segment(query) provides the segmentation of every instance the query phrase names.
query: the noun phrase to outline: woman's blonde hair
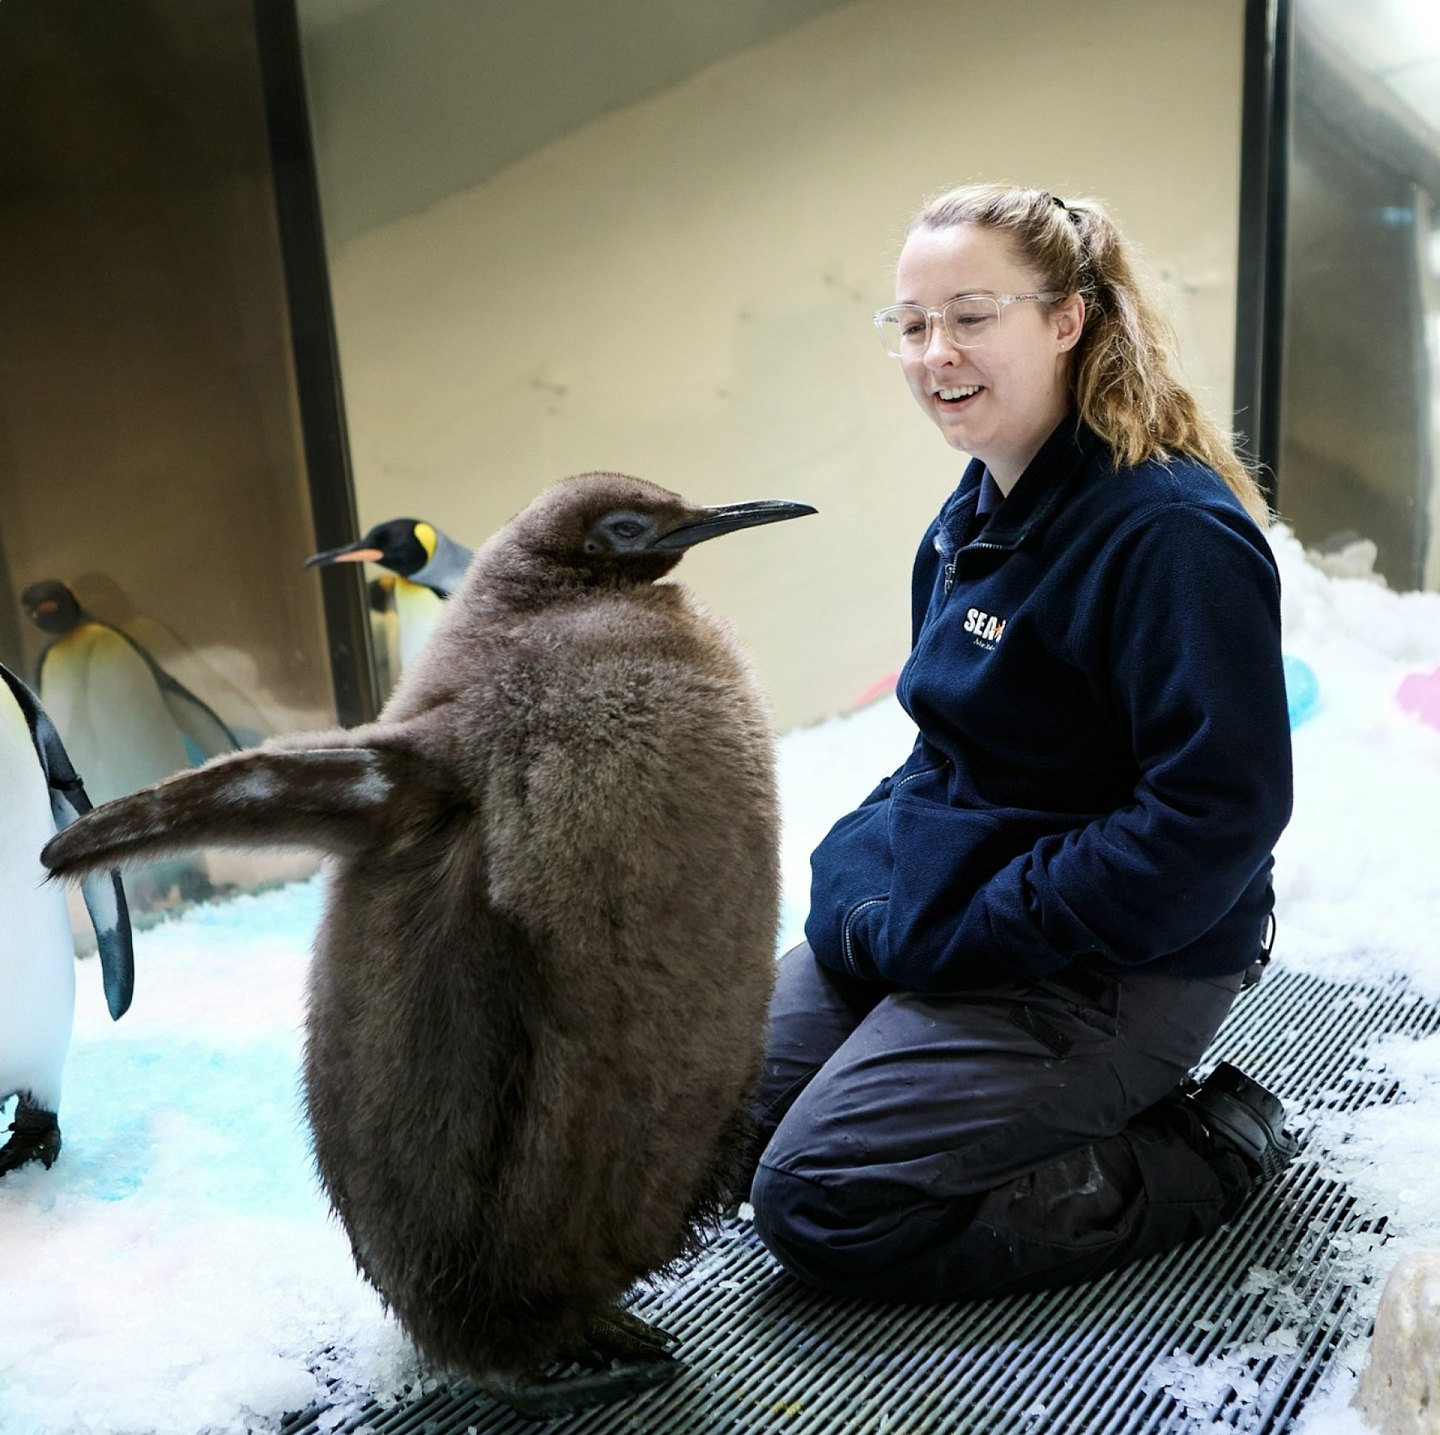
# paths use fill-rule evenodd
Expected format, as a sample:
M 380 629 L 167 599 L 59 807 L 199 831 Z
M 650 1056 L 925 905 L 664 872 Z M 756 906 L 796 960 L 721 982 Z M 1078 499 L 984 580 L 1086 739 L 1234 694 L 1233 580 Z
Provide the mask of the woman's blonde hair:
M 1008 237 L 1019 257 L 1041 276 L 1038 288 L 1081 294 L 1087 309 L 1072 371 L 1074 396 L 1080 417 L 1108 443 L 1119 462 L 1128 466 L 1184 454 L 1215 469 L 1262 528 L 1269 522 L 1269 508 L 1253 473 L 1235 452 L 1231 436 L 1203 412 L 1176 373 L 1174 334 L 1154 303 L 1142 290 L 1122 236 L 1100 203 L 1092 199 L 1062 201 L 1046 191 L 1013 186 L 977 185 L 953 189 L 928 202 L 912 220 L 907 232 L 969 224 L 998 231 Z

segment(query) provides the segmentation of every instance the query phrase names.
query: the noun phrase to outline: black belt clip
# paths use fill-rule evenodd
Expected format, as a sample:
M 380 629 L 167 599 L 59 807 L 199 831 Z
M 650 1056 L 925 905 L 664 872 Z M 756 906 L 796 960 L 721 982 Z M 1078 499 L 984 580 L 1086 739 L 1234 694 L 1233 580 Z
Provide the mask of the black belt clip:
M 1258 985 L 1262 979 L 1271 956 L 1277 929 L 1276 919 L 1272 910 L 1267 916 L 1259 955 L 1245 971 L 1240 988 L 1242 992 L 1247 991 Z

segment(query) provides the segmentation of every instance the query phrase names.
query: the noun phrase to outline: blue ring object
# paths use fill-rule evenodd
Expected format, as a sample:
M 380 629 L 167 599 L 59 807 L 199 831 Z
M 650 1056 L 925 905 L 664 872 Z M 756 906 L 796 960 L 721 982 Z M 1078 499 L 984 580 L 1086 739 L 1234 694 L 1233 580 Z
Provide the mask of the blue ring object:
M 1295 729 L 1314 712 L 1318 699 L 1318 681 L 1313 669 L 1301 659 L 1288 655 L 1282 655 L 1283 671 L 1290 728 Z

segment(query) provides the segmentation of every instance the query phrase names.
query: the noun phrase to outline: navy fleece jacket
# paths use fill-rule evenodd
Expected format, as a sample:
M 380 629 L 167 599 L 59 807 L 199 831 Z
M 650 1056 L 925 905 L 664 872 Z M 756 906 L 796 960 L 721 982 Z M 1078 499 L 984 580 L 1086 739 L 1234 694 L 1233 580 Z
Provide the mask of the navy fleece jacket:
M 1278 572 L 1264 536 L 1217 474 L 1189 459 L 1120 469 L 1094 432 L 1070 418 L 1054 432 L 988 522 L 975 515 L 984 467 L 975 461 L 921 542 L 913 574 L 913 645 L 896 693 L 920 731 L 911 757 L 855 810 L 838 821 L 815 852 L 807 938 L 822 964 L 917 991 L 955 991 L 1094 961 L 1194 977 L 1236 973 L 1256 959 L 1272 906 L 1271 851 L 1291 811 L 1291 752 L 1281 655 Z

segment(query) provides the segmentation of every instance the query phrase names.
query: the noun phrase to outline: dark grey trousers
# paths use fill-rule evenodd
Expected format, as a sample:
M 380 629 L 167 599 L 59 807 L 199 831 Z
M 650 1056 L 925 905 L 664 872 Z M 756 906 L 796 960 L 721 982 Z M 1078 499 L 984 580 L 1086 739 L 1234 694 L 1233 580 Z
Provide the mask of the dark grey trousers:
M 821 966 L 805 943 L 782 959 L 772 1008 L 760 1114 L 764 1147 L 750 1192 L 757 1232 L 782 1265 L 803 1281 L 835 1292 L 884 1299 L 939 1302 L 1071 1283 L 1212 1232 L 1240 1204 L 1251 1180 L 1238 1156 L 1205 1154 L 1186 1140 L 1160 1103 L 1199 1060 L 1239 991 L 1242 979 L 1190 980 L 1113 969 L 1069 969 L 1053 977 L 948 996 L 925 996 L 854 980 Z

